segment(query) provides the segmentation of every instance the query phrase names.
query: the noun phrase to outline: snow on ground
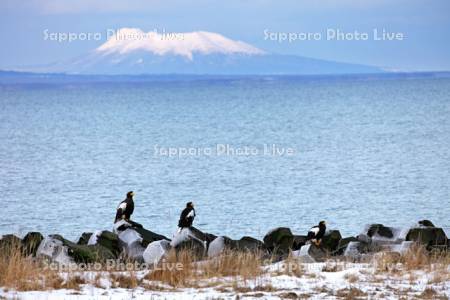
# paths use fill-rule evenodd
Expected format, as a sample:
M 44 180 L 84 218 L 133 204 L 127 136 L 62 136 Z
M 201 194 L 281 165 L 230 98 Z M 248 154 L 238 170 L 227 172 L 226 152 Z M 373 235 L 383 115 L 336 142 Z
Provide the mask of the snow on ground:
M 87 282 L 91 282 L 95 278 L 99 278 L 96 284 L 83 284 L 79 290 L 69 290 L 65 289 L 44 291 L 33 291 L 19 292 L 0 288 L 0 298 L 15 299 L 56 299 L 162 299 L 236 299 L 236 295 L 251 299 L 294 299 L 300 297 L 312 299 L 337 299 L 351 295 L 355 298 L 397 299 L 401 296 L 408 298 L 415 297 L 433 299 L 445 299 L 450 296 L 450 270 L 426 271 L 421 270 L 409 271 L 380 272 L 374 269 L 373 265 L 358 263 L 319 263 L 301 264 L 302 268 L 300 272 L 287 272 L 281 262 L 264 267 L 265 273 L 258 277 L 245 280 L 239 277 L 210 278 L 195 282 L 195 288 L 174 288 L 159 282 L 153 282 L 143 279 L 148 271 L 138 271 L 135 276 L 143 282 L 136 289 L 113 288 L 108 272 L 99 273 L 93 272 L 85 272 L 79 273 Z M 128 274 L 122 271 L 121 275 Z

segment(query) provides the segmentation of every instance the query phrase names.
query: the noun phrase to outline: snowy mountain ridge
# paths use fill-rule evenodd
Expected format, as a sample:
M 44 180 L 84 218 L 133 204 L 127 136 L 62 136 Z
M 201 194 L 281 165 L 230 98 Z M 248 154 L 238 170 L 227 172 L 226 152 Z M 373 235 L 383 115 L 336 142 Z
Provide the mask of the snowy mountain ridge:
M 154 31 L 145 32 L 137 28 L 123 28 L 119 30 L 103 44 L 94 51 L 100 54 L 121 54 L 123 55 L 142 50 L 157 55 L 165 55 L 169 54 L 183 56 L 193 61 L 193 54 L 196 53 L 205 55 L 212 54 L 238 54 L 257 55 L 264 54 L 264 51 L 244 42 L 232 40 L 217 33 L 202 31 L 183 33 L 158 33 Z

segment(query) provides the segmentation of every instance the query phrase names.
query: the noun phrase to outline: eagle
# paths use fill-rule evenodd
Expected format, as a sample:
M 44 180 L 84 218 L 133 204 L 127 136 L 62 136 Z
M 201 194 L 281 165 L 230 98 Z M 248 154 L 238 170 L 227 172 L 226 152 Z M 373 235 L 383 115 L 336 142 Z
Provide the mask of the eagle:
M 318 225 L 312 227 L 308 232 L 306 240 L 309 241 L 313 242 L 316 246 L 319 246 L 325 233 L 326 229 L 326 222 L 324 221 L 320 221 Z
M 133 214 L 134 210 L 134 203 L 133 199 L 134 193 L 131 191 L 127 193 L 126 198 L 126 199 L 121 202 L 117 208 L 116 216 L 115 219 L 115 223 L 120 220 L 125 219 L 123 220 L 129 221 L 132 214 Z

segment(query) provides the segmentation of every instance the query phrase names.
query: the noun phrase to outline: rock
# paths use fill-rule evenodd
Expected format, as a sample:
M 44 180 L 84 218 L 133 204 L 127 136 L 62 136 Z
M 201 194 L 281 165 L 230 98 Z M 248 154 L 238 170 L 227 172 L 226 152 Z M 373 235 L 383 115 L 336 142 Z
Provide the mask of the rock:
M 338 249 L 339 241 L 343 238 L 338 230 L 330 230 L 325 233 L 325 234 L 322 239 L 320 246 L 329 253 L 333 253 Z
M 12 234 L 9 234 L 1 236 L 0 243 L 0 248 L 4 249 L 5 248 L 20 247 L 22 244 L 22 240 L 18 237 Z
M 177 232 L 176 232 L 171 242 L 170 241 L 170 246 L 174 248 L 178 254 L 181 250 L 187 250 L 191 251 L 193 256 L 197 259 L 203 257 L 207 252 L 207 241 L 202 240 L 196 236 L 194 232 L 189 228 L 184 228 Z
M 385 250 L 389 252 L 395 252 L 400 254 L 401 255 L 405 254 L 415 243 L 416 242 L 408 241 L 404 241 L 400 244 L 396 244 L 386 245 Z
M 287 254 L 293 245 L 294 237 L 290 229 L 285 227 L 278 227 L 268 232 L 264 237 L 264 243 L 269 251 L 282 254 Z
M 360 241 L 349 241 L 344 250 L 343 255 L 347 257 L 357 258 L 361 253 L 359 250 Z
M 334 252 L 338 255 L 343 255 L 347 247 L 350 242 L 358 242 L 358 239 L 355 237 L 347 237 L 340 240 L 336 251 Z
M 208 257 L 216 257 L 220 255 L 225 249 L 226 248 L 225 239 L 229 239 L 228 238 L 223 236 L 219 236 L 210 243 L 208 247 L 207 254 Z
M 306 244 L 306 242 L 307 236 L 303 235 L 294 235 L 294 237 L 292 249 L 293 250 L 295 251 L 300 249 L 302 246 Z
M 267 249 L 264 243 L 261 241 L 252 237 L 246 236 L 245 236 L 238 240 L 237 243 L 235 250 L 241 251 L 260 252 L 267 252 Z
M 145 262 L 144 263 L 157 265 L 161 260 L 161 259 L 167 255 L 171 247 L 170 246 L 170 242 L 166 240 L 158 240 L 160 241 L 155 241 L 149 244 L 145 250 L 143 254 L 143 258 Z
M 89 240 L 93 233 L 89 232 L 84 232 L 80 237 L 77 243 L 77 244 L 82 245 L 87 245 Z
M 147 247 L 148 245 L 149 244 L 155 241 L 163 240 L 167 240 L 170 241 L 170 239 L 162 235 L 155 233 L 144 228 L 132 228 L 141 235 L 142 239 L 142 245 L 143 247 Z
M 321 247 L 318 247 L 314 244 L 308 244 L 301 247 L 300 250 L 294 251 L 292 253 L 293 256 L 298 257 L 301 262 L 306 263 L 322 262 L 326 260 L 327 254 Z
M 198 260 L 204 258 L 207 253 L 206 242 L 207 241 L 203 242 L 197 239 L 193 239 L 192 238 L 185 240 L 178 244 L 175 248 L 177 255 L 181 252 L 183 251 L 187 251 L 191 255 L 193 260 Z
M 375 234 L 376 235 L 390 239 L 391 239 L 394 237 L 392 229 L 389 227 L 387 227 L 382 224 L 374 224 L 370 225 L 367 231 L 367 235 L 372 238 Z
M 417 223 L 420 225 L 426 227 L 435 227 L 433 223 L 429 220 L 422 220 Z
M 142 246 L 145 247 L 149 244 L 154 241 L 163 240 L 171 240 L 166 237 L 162 235 L 153 232 L 142 227 L 142 225 L 132 221 L 128 222 L 124 220 L 120 220 L 114 224 L 113 231 L 115 234 L 119 235 L 120 233 L 125 231 L 129 229 L 136 231 L 140 236 L 142 239 Z M 137 224 L 140 226 L 135 226 Z
M 120 220 L 115 223 L 114 223 L 113 227 L 113 231 L 114 233 L 119 235 L 119 234 L 129 228 L 132 228 L 132 225 L 126 221 L 124 220 Z
M 260 252 L 260 254 L 266 254 L 267 250 L 263 242 L 251 237 L 246 236 L 241 238 L 240 240 L 233 240 L 225 236 L 219 236 L 210 243 L 207 251 L 208 257 L 216 257 L 226 249 L 234 251 L 243 252 L 252 252 L 256 253 Z
M 392 227 L 388 227 L 381 224 L 373 224 L 366 227 L 366 233 L 369 238 L 370 236 L 370 244 L 373 249 L 374 250 L 385 245 L 392 244 L 398 244 L 405 240 L 405 238 L 407 231 L 403 229 L 399 228 Z
M 64 246 L 62 241 L 58 239 L 48 236 L 43 239 L 38 248 L 36 252 L 36 257 L 41 257 L 45 258 L 62 265 L 69 265 L 74 263 L 74 259 L 69 255 L 69 248 L 66 246 Z
M 411 228 L 408 232 L 406 236 L 406 241 L 414 241 L 429 248 L 433 246 L 447 246 L 447 238 L 445 233 L 442 228 L 432 227 L 418 227 L 416 228 Z
M 197 238 L 202 241 L 206 241 L 207 245 L 217 238 L 217 236 L 213 234 L 207 233 L 205 233 L 196 228 L 192 226 L 188 229 L 190 229 L 191 233 L 192 234 Z
M 343 253 L 344 256 L 354 258 L 352 259 L 357 259 L 361 258 L 361 256 L 369 252 L 370 248 L 369 244 L 363 241 L 349 241 Z
M 0 243 L 0 251 L 5 254 L 4 255 L 9 257 L 12 254 L 17 251 L 21 251 L 22 241 L 19 237 L 11 234 L 6 235 L 1 236 Z
M 368 244 L 372 243 L 372 238 L 365 234 L 360 234 L 357 236 L 357 240 L 361 242 L 367 243 Z
M 22 240 L 22 244 L 23 254 L 26 255 L 30 255 L 35 256 L 38 248 L 40 244 L 44 238 L 41 233 L 37 232 L 30 232 L 26 234 Z
M 117 235 L 109 231 L 96 231 L 95 233 L 91 234 L 88 241 L 87 240 L 87 245 L 100 245 L 104 247 L 113 253 L 115 257 L 119 256 L 121 252 L 121 248 L 119 244 L 119 239 Z
M 63 238 L 61 235 L 50 235 L 51 238 L 62 241 L 63 246 L 68 247 L 68 255 L 73 258 L 73 261 L 77 263 L 83 263 L 104 262 L 109 259 L 115 259 L 116 257 L 110 250 L 100 245 L 80 245 Z
M 145 249 L 142 245 L 143 240 L 140 234 L 132 228 L 128 228 L 118 234 L 119 244 L 125 255 L 129 258 L 138 261 L 143 261 L 143 253 Z

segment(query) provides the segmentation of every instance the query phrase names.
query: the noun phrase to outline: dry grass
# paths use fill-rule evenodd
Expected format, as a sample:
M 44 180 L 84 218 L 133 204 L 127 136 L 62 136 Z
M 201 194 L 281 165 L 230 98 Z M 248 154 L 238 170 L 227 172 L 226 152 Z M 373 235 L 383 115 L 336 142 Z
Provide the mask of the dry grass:
M 359 289 L 357 288 L 351 287 L 349 288 L 341 289 L 336 292 L 336 297 L 347 300 L 360 299 L 366 299 L 368 295 L 366 293 Z
M 129 271 L 131 272 L 127 272 L 127 274 L 121 274 L 111 273 L 110 276 L 112 284 L 112 287 L 117 288 L 133 289 L 137 287 L 140 283 L 140 282 L 136 276 L 135 272 Z
M 421 270 L 430 271 L 438 269 L 446 272 L 450 264 L 450 253 L 446 251 L 438 251 L 430 252 L 420 245 L 413 245 L 407 252 L 402 255 L 395 253 L 388 252 L 384 253 L 379 253 L 374 261 L 377 271 L 381 273 L 386 272 L 393 274 L 397 274 L 401 275 L 404 271 Z
M 176 288 L 181 287 L 195 287 L 198 281 L 204 279 L 231 277 L 238 277 L 242 282 L 256 277 L 262 274 L 262 255 L 248 252 L 225 251 L 221 255 L 211 260 L 198 262 L 194 261 L 190 251 L 184 250 L 177 253 L 171 251 L 165 261 L 157 269 L 150 272 L 146 275 L 145 279 L 153 281 L 158 281 Z M 175 267 L 177 264 L 182 267 L 178 268 Z
M 360 279 L 358 275 L 356 274 L 350 273 L 348 274 L 347 274 L 343 277 L 350 283 L 354 283 L 359 281 Z
M 322 269 L 322 272 L 338 272 L 343 270 L 344 268 L 345 267 L 341 264 L 339 264 L 334 261 L 327 261 Z
M 305 273 L 304 265 L 296 258 L 291 255 L 293 254 L 289 254 L 289 256 L 283 261 L 282 266 L 282 267 L 277 270 L 274 275 L 285 275 L 298 277 L 302 277 Z
M 63 281 L 56 272 L 46 269 L 37 261 L 29 257 L 22 256 L 21 245 L 13 243 L 0 249 L 0 286 L 5 287 L 19 291 L 50 289 L 57 289 L 62 287 Z
M 419 295 L 419 299 L 424 299 L 443 300 L 448 300 L 448 297 L 444 295 L 438 293 L 435 289 L 428 287 Z

